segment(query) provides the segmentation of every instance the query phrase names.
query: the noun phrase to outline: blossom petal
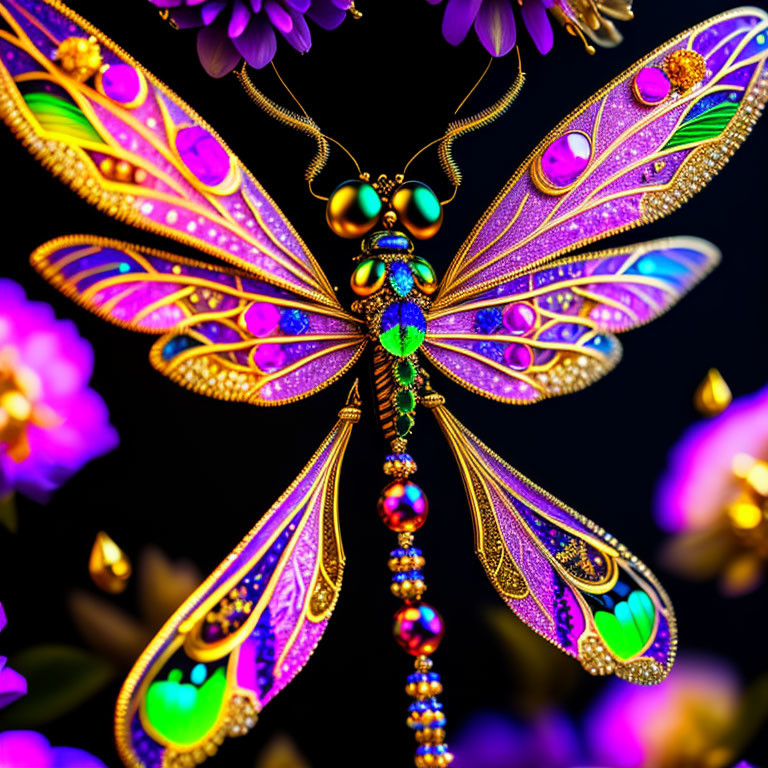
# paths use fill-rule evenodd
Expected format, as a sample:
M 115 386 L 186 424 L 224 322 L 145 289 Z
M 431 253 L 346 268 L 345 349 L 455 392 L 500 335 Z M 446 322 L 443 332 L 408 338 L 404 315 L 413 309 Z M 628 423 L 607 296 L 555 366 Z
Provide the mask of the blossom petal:
M 465 38 L 483 4 L 483 0 L 448 0 L 442 24 L 442 33 L 447 42 L 453 45 L 459 45 Z
M 243 34 L 251 18 L 251 9 L 241 0 L 234 0 L 232 8 L 231 18 L 227 29 L 227 33 L 230 38 L 236 38 Z
M 178 8 L 171 13 L 171 17 L 173 21 L 179 29 L 184 29 L 200 27 L 204 23 L 200 8 L 195 8 L 185 7 L 183 8 Z
M 106 768 L 106 766 L 102 761 L 85 751 L 80 749 L 69 747 L 55 747 L 52 751 L 53 761 L 52 768 Z
M 312 5 L 306 15 L 319 26 L 326 30 L 332 30 L 339 26 L 346 18 L 346 12 L 340 9 L 329 0 L 313 0 Z
M 546 11 L 540 0 L 525 0 L 521 7 L 521 14 L 525 25 L 539 52 L 546 55 L 552 48 L 554 39 L 552 27 Z
M 211 77 L 220 78 L 226 75 L 236 67 L 241 57 L 233 43 L 229 38 L 224 29 L 217 25 L 202 28 L 198 33 L 197 40 L 197 50 L 201 63 L 206 71 Z
M 293 24 L 292 30 L 284 36 L 286 40 L 293 48 L 302 53 L 308 52 L 312 45 L 311 33 L 304 16 L 298 12 L 292 11 L 291 13 Z
M 13 669 L 4 666 L 6 661 L 5 657 L 0 657 L 0 709 L 10 704 L 27 693 L 27 683 L 24 677 Z
M 7 731 L 0 734 L 0 766 L 24 766 L 24 768 L 54 768 L 50 743 L 43 735 L 33 731 Z
M 293 20 L 287 10 L 273 0 L 265 0 L 264 6 L 266 14 L 270 21 L 276 29 L 285 35 L 291 32 L 293 28 Z
M 475 20 L 475 31 L 486 50 L 494 57 L 504 56 L 514 47 L 516 40 L 516 25 L 512 7 L 508 0 L 485 0 Z
M 250 66 L 259 69 L 267 65 L 274 57 L 277 45 L 276 37 L 272 26 L 265 20 L 260 17 L 253 17 L 245 32 L 233 42 L 237 50 Z
M 261 13 L 262 8 L 262 0 L 250 0 L 251 6 L 255 14 Z
M 203 23 L 207 26 L 213 23 L 218 17 L 222 11 L 226 8 L 228 4 L 227 0 L 210 0 L 201 7 L 200 13 Z
M 309 9 L 311 5 L 311 0 L 285 0 L 285 4 L 290 8 L 301 13 L 306 13 Z

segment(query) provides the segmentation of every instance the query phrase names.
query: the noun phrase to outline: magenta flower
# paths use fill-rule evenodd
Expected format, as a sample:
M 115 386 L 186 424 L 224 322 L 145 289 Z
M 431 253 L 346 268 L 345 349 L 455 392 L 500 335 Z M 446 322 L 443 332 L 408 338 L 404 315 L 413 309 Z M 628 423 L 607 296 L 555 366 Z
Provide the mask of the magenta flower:
M 632 19 L 631 0 L 448 0 L 442 23 L 442 34 L 451 45 L 459 45 L 473 26 L 481 43 L 492 56 L 501 57 L 510 52 L 517 42 L 517 32 L 514 8 L 516 4 L 525 27 L 540 53 L 545 54 L 552 49 L 554 38 L 548 11 L 571 33 L 582 38 L 586 44 L 586 36 L 603 46 L 615 45 L 622 40 L 614 25 L 605 16 L 622 19 Z M 431 5 L 439 4 L 443 0 L 427 0 Z
M 0 767 L 5 768 L 108 768 L 103 762 L 84 750 L 68 747 L 52 747 L 49 742 L 42 734 L 32 731 L 7 731 L 0 734 Z
M 768 386 L 754 394 L 737 399 L 718 417 L 694 425 L 670 452 L 667 469 L 657 488 L 655 508 L 657 524 L 674 535 L 667 545 L 666 558 L 670 567 L 691 578 L 704 579 L 719 576 L 722 590 L 728 594 L 741 594 L 755 587 L 760 582 L 768 557 Z
M 21 287 L 10 280 L 0 279 L 0 499 L 16 490 L 41 501 L 89 461 L 113 449 L 118 443 L 117 433 L 109 423 L 107 408 L 98 394 L 88 387 L 93 365 L 93 352 L 88 342 L 81 338 L 72 322 L 56 320 L 52 308 L 44 303 L 28 302 Z
M 0 709 L 10 704 L 17 699 L 26 694 L 27 690 L 27 686 L 26 681 L 23 676 L 6 666 L 7 661 L 6 657 L 0 656 Z M 7 621 L 2 605 L 0 603 L 0 633 L 6 625 Z M 3 765 L 0 761 L 0 766 Z
M 220 78 L 232 71 L 242 59 L 254 68 L 262 68 L 271 62 L 277 50 L 277 32 L 295 49 L 301 53 L 309 51 L 312 41 L 307 18 L 325 30 L 332 30 L 342 23 L 348 11 L 354 9 L 353 0 L 149 0 L 157 7 L 169 10 L 171 19 L 181 29 L 198 28 L 197 47 L 200 60 L 207 73 L 213 77 Z

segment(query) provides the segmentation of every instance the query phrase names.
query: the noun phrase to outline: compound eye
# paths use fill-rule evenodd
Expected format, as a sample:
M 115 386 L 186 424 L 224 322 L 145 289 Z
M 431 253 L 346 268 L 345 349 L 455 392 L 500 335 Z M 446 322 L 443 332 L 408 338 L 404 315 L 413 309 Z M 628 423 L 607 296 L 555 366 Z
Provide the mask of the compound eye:
M 442 207 L 435 193 L 426 185 L 417 181 L 409 181 L 401 185 L 392 196 L 391 207 L 397 213 L 400 220 L 410 233 L 419 239 L 427 239 L 433 237 L 440 229 L 443 219 L 443 212 Z
M 360 180 L 349 180 L 338 186 L 331 195 L 328 201 L 326 211 L 326 219 L 331 229 L 341 237 L 349 239 L 360 238 L 367 234 L 377 223 L 382 207 L 382 203 L 376 191 L 371 184 Z

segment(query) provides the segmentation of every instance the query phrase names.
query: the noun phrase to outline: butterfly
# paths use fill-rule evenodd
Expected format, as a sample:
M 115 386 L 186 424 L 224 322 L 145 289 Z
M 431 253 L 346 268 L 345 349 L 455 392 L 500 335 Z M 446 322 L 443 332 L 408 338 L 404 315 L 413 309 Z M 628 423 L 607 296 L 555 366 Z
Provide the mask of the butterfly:
M 718 263 L 718 249 L 697 237 L 678 237 L 597 251 L 575 253 L 601 239 L 653 221 L 674 211 L 713 178 L 746 137 L 768 98 L 768 15 L 750 7 L 724 13 L 686 31 L 646 56 L 566 117 L 528 156 L 478 222 L 441 279 L 413 245 L 438 231 L 444 209 L 428 186 L 414 180 L 364 177 L 341 184 L 328 200 L 327 221 L 342 236 L 364 240 L 350 283 L 359 300 L 345 309 L 295 228 L 209 124 L 113 42 L 57 0 L 0 0 L 0 111 L 6 124 L 39 162 L 97 208 L 125 223 L 194 248 L 218 265 L 98 236 L 66 236 L 44 244 L 32 254 L 32 265 L 57 289 L 113 324 L 155 335 L 150 364 L 182 386 L 213 398 L 277 406 L 306 398 L 337 381 L 372 347 L 378 416 L 393 450 L 383 468 L 392 479 L 379 500 L 379 512 L 400 540 L 390 559 L 394 593 L 405 600 L 394 627 L 398 641 L 417 661 L 406 690 L 414 697 L 408 723 L 418 733 L 417 765 L 443 766 L 452 759 L 444 742 L 441 685 L 427 658 L 443 637 L 439 614 L 422 600 L 424 559 L 412 536 L 426 517 L 426 497 L 410 479 L 417 465 L 405 449 L 418 403 L 432 411 L 455 454 L 473 515 L 477 554 L 498 594 L 523 621 L 595 675 L 612 674 L 640 684 L 660 683 L 673 665 L 678 638 L 672 604 L 654 574 L 614 538 L 518 473 L 454 418 L 432 385 L 424 360 L 466 388 L 502 403 L 524 404 L 583 389 L 615 367 L 622 352 L 616 334 L 644 324 L 667 310 Z M 260 710 L 295 677 L 318 645 L 338 598 L 345 563 L 336 504 L 340 468 L 361 403 L 355 384 L 330 433 L 295 480 L 246 537 L 167 622 L 134 666 L 117 700 L 116 740 L 126 766 L 194 766 L 255 725 Z

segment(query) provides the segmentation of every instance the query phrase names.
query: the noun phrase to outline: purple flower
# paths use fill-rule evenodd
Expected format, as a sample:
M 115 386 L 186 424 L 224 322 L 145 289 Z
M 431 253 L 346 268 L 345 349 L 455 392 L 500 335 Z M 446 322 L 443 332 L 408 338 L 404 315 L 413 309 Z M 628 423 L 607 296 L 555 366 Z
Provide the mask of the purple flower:
M 117 433 L 109 423 L 107 408 L 98 394 L 88 387 L 93 365 L 93 352 L 88 342 L 81 338 L 72 322 L 56 320 L 52 308 L 46 304 L 29 302 L 20 286 L 10 280 L 0 279 L 0 498 L 16 490 L 41 501 L 90 460 L 113 449 L 118 443 Z
M 272 61 L 277 47 L 277 31 L 297 51 L 304 54 L 310 49 L 312 41 L 307 18 L 328 31 L 342 24 L 347 11 L 355 9 L 353 0 L 150 0 L 155 6 L 169 10 L 171 19 L 180 28 L 200 28 L 197 40 L 198 55 L 205 70 L 213 77 L 220 78 L 232 71 L 242 59 L 254 68 L 262 68 Z
M 473 25 L 480 42 L 493 57 L 504 56 L 514 48 L 517 38 L 516 20 L 513 8 L 517 4 L 524 25 L 539 51 L 544 55 L 551 50 L 554 38 L 548 11 L 571 33 L 580 37 L 586 42 L 586 36 L 603 46 L 618 44 L 621 39 L 614 27 L 602 14 L 622 19 L 632 19 L 631 0 L 448 0 L 443 18 L 442 29 L 443 36 L 452 45 L 460 45 Z M 439 4 L 443 0 L 426 0 L 431 4 Z
M 23 676 L 6 666 L 7 658 L 0 655 L 0 709 L 10 704 L 14 701 L 27 693 L 27 686 L 26 681 Z M 0 603 L 0 633 L 7 623 L 5 614 L 2 606 Z
M 52 747 L 49 742 L 42 734 L 32 731 L 7 731 L 0 734 L 0 767 L 5 768 L 108 768 L 104 763 L 84 750 L 68 747 Z
M 737 399 L 718 417 L 694 425 L 670 452 L 667 469 L 657 488 L 655 508 L 656 518 L 660 526 L 674 534 L 667 546 L 666 559 L 670 567 L 691 578 L 705 579 L 719 576 L 722 591 L 731 595 L 744 593 L 759 584 L 768 556 L 768 386 L 754 394 Z

